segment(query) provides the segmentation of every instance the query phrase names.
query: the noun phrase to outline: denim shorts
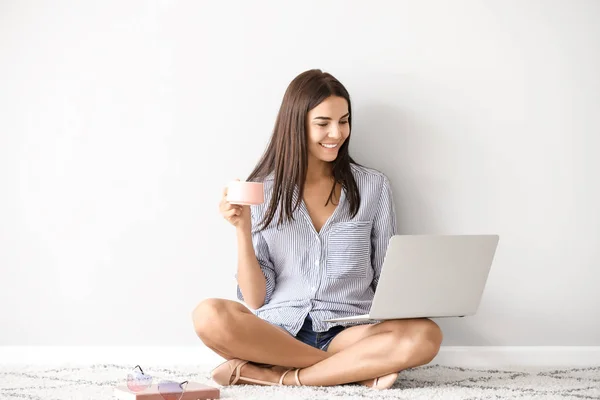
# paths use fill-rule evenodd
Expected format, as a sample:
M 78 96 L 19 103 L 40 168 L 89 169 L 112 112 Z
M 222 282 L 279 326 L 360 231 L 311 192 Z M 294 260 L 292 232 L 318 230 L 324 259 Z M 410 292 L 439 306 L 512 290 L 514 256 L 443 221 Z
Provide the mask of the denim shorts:
M 299 332 L 297 334 L 295 338 L 309 345 L 322 350 L 327 351 L 328 346 L 335 336 L 345 329 L 343 326 L 335 326 L 324 332 L 314 332 L 312 329 L 312 320 L 308 314 Z

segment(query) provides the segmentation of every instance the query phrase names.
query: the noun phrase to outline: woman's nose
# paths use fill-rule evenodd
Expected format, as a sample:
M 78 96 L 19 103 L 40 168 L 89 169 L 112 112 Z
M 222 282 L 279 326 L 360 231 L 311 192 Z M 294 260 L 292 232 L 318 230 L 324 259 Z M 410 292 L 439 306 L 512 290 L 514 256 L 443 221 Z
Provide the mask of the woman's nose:
M 341 127 L 339 126 L 333 126 L 329 133 L 329 136 L 333 138 L 340 138 L 342 134 L 341 133 Z

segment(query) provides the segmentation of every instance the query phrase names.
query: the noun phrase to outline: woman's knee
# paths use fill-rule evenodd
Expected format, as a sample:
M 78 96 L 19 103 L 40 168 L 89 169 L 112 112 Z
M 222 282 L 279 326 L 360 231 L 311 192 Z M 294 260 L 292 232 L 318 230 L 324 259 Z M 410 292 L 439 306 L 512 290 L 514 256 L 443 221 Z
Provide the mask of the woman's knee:
M 196 334 L 204 341 L 213 341 L 217 338 L 223 336 L 223 332 L 227 332 L 231 326 L 233 310 L 229 300 L 212 298 L 204 300 L 198 304 L 192 313 L 192 318 Z
M 416 358 L 420 360 L 420 363 L 429 363 L 438 353 L 443 339 L 443 335 L 439 326 L 432 320 L 423 318 L 412 320 L 407 324 L 398 323 L 397 328 L 392 330 L 393 341 L 397 344 L 394 347 L 396 351 L 390 353 L 396 355 L 400 362 L 408 362 Z
M 423 358 L 422 363 L 430 363 L 437 355 L 443 340 L 443 335 L 439 326 L 433 321 L 429 319 L 420 319 L 413 328 L 411 334 L 414 345 L 414 352 L 419 354 Z

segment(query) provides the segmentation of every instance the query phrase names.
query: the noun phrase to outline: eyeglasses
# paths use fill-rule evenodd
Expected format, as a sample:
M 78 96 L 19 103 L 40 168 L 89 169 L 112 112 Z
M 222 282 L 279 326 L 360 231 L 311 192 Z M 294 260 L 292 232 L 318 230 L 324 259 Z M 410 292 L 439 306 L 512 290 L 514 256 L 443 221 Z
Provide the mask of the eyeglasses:
M 164 400 L 180 400 L 185 392 L 185 387 L 187 387 L 188 381 L 179 382 L 168 380 L 161 380 L 158 384 L 158 392 L 160 393 Z M 127 385 L 128 389 L 134 392 L 141 392 L 152 386 L 153 377 L 144 373 L 141 367 L 138 364 L 133 370 L 133 372 L 129 373 L 127 377 Z M 135 370 L 139 368 L 139 372 Z

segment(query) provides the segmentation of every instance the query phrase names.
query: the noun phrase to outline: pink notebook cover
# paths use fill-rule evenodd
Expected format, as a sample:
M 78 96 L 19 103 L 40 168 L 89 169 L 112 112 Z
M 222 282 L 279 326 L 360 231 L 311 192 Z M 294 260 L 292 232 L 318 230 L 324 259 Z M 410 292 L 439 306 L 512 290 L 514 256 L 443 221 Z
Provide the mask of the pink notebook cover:
M 134 392 L 129 390 L 126 385 L 115 386 L 114 395 L 115 399 L 130 400 L 177 400 L 177 395 L 168 395 L 168 394 L 163 397 L 158 390 L 158 385 L 154 384 L 153 385 L 141 392 Z M 220 399 L 220 389 L 194 382 L 189 382 L 183 395 L 180 400 L 197 400 Z

